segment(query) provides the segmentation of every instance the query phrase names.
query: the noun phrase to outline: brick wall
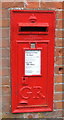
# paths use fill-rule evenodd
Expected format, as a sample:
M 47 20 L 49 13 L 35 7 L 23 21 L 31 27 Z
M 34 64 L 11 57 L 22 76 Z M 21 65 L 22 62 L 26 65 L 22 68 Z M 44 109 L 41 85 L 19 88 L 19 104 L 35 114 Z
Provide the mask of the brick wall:
M 0 56 L 0 65 L 2 60 L 2 92 L 2 118 L 62 118 L 63 110 L 64 110 L 63 106 L 64 107 L 63 103 L 64 103 L 63 97 L 64 93 L 64 11 L 63 6 L 64 2 L 47 2 L 40 0 L 39 0 L 36 2 L 34 2 L 34 0 L 31 1 L 33 2 L 29 2 L 32 0 L 27 0 L 24 2 L 19 2 L 15 0 L 16 1 L 11 0 L 11 2 L 6 2 L 3 0 L 2 1 L 2 24 L 1 21 L 1 15 L 0 18 L 0 35 L 2 30 L 2 50 L 1 48 L 1 36 L 0 39 L 0 53 L 2 51 L 2 56 Z M 55 38 L 55 53 L 54 60 L 55 65 L 54 78 L 54 108 L 53 112 L 48 112 L 34 113 L 30 113 L 16 114 L 12 114 L 11 111 L 11 87 L 10 70 L 10 23 L 10 10 L 13 8 L 23 8 L 28 9 L 26 8 L 33 9 L 40 9 L 45 10 L 49 9 L 52 10 L 52 9 L 56 11 L 56 21 Z M 1 68 L 0 70 L 0 76 L 1 74 Z M 0 8 L 0 13 L 1 11 L 1 6 Z M 0 114 L 1 116 L 1 111 Z

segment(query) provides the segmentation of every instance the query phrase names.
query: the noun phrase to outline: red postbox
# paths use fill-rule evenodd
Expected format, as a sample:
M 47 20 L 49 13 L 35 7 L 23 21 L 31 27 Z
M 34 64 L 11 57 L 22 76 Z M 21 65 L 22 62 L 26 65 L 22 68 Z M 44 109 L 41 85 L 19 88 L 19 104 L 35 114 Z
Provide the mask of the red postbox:
M 53 109 L 53 84 L 54 66 L 54 40 L 55 34 L 54 36 L 55 26 L 55 13 L 54 11 L 32 10 L 12 10 L 11 13 L 11 71 L 12 89 L 12 111 L 13 113 L 32 112 L 52 111 Z

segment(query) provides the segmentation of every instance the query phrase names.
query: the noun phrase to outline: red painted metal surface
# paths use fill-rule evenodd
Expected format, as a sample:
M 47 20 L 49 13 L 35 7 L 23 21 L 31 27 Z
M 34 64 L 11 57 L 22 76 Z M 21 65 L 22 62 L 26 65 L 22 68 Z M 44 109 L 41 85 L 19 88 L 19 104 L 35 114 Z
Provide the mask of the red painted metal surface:
M 55 12 L 53 11 L 34 10 L 11 10 L 11 72 L 12 90 L 12 113 L 32 112 L 53 111 L 53 84 L 54 66 L 54 43 L 55 19 Z M 34 44 L 34 46 L 32 49 L 31 44 Z M 31 58 L 30 56 L 31 54 Z M 36 59 L 36 63 L 35 61 Z

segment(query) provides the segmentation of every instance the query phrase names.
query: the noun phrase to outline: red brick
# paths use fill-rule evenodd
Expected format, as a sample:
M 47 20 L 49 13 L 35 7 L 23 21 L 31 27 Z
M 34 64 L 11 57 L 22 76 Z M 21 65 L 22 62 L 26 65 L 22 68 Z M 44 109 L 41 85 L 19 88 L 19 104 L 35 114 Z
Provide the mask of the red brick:
M 62 19 L 64 19 L 64 11 L 62 11 Z M 60 18 L 61 20 L 61 17 Z
M 2 19 L 2 25 L 1 23 L 1 19 L 0 22 L 0 27 L 9 27 L 10 26 L 10 22 L 7 18 L 6 20 Z
M 58 29 L 62 29 L 63 28 L 64 30 L 64 20 L 56 20 L 56 28 Z
M 3 2 L 1 3 L 6 2 L 15 2 L 15 0 L 6 0 L 8 1 L 4 0 L 0 0 Z
M 60 65 L 64 64 L 64 56 L 63 58 L 61 57 L 56 57 L 55 60 L 55 64 Z
M 64 48 L 55 48 L 55 56 L 64 56 Z
M 10 45 L 9 39 L 7 39 L 3 38 L 2 41 L 2 48 L 6 48 L 11 46 Z
M 2 9 L 2 18 L 9 18 L 10 16 L 10 11 L 7 9 Z
M 2 38 L 9 38 L 9 29 L 7 28 L 3 28 L 2 31 Z
M 60 83 L 64 82 L 64 76 L 62 75 L 56 75 L 55 78 L 55 83 Z
M 2 37 L 2 29 L 0 27 L 0 40 Z
M 0 77 L 2 77 L 2 69 L 0 69 Z
M 17 1 L 19 0 L 14 0 L 14 2 L 21 2 L 22 0 Z
M 2 17 L 2 9 L 0 9 L 0 20 Z
M 0 66 L 2 63 L 2 59 L 0 57 Z
M 0 49 L 0 57 L 2 57 L 2 49 Z
M 0 57 L 0 65 L 3 65 L 2 64 L 2 59 Z M 1 67 L 2 66 L 0 66 L 0 67 Z
M 2 57 L 9 57 L 10 51 L 9 49 L 3 49 L 2 52 Z
M 62 2 L 41 2 L 41 8 L 48 9 L 48 8 L 53 9 L 53 8 L 56 9 L 62 9 Z
M 64 84 L 58 84 L 56 85 L 55 86 L 55 90 L 56 92 L 60 92 L 64 91 Z
M 7 76 L 3 77 L 2 78 L 2 85 L 10 85 L 10 80 L 9 76 L 5 77 Z
M 63 94 L 61 93 L 55 93 L 54 96 L 54 100 L 58 101 L 56 100 L 62 100 L 63 99 L 64 93 Z
M 0 8 L 2 8 L 2 2 L 0 2 Z
M 58 47 L 63 47 L 64 45 L 64 40 L 60 39 L 56 39 L 55 42 L 55 46 Z
M 2 71 L 2 76 L 10 76 L 10 72 L 9 68 L 7 69 L 8 68 L 3 68 Z
M 55 36 L 58 38 L 62 38 L 63 37 L 64 39 L 64 31 L 60 30 L 56 30 L 55 34 L 56 32 Z
M 2 8 L 6 8 L 17 7 L 24 7 L 24 3 L 22 2 L 3 2 L 2 4 Z
M 26 6 L 26 8 L 39 8 L 39 2 L 28 2 Z
M 10 105 L 8 104 L 3 104 L 2 108 L 2 112 L 11 112 Z
M 6 59 L 2 59 L 2 67 L 10 67 L 10 60 L 5 58 Z
M 2 89 L 2 95 L 5 96 L 10 95 L 11 90 L 10 86 L 3 86 Z
M 64 0 L 62 3 L 62 9 L 64 9 Z
M 11 104 L 11 96 L 9 95 L 2 95 L 2 100 L 3 104 Z
M 56 11 L 56 18 L 59 19 L 64 19 L 64 11 Z
M 0 49 L 2 46 L 2 38 L 0 38 Z
M 64 74 L 64 66 L 56 66 L 55 69 L 55 73 L 58 74 Z
M 2 19 L 0 19 L 0 27 L 2 27 Z
M 55 102 L 54 105 L 54 109 L 62 109 L 64 106 L 64 102 Z

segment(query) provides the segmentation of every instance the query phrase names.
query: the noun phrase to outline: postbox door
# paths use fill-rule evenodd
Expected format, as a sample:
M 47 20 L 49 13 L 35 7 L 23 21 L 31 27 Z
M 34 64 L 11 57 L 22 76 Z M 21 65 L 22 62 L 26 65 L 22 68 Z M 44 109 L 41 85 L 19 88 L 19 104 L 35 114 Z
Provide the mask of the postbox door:
M 47 86 L 47 70 L 48 72 L 47 67 L 48 69 L 47 65 L 48 47 L 47 41 L 46 43 L 33 43 L 35 44 L 35 48 L 31 48 L 31 43 L 27 43 L 27 42 L 23 44 L 23 42 L 22 44 L 21 42 L 17 44 L 17 71 L 18 80 L 17 87 L 17 108 L 22 108 L 27 107 L 25 108 L 30 107 L 28 108 L 35 107 L 41 107 L 43 106 L 48 107 L 48 103 L 47 90 L 48 89 Z M 35 62 L 36 60 L 36 64 Z
M 51 111 L 53 110 L 53 83 L 54 65 L 54 38 L 55 20 L 55 13 L 54 11 L 28 10 L 15 10 L 11 11 L 11 66 L 12 84 L 12 111 L 13 113 L 32 112 Z M 25 17 L 27 19 L 24 19 L 24 15 Z

